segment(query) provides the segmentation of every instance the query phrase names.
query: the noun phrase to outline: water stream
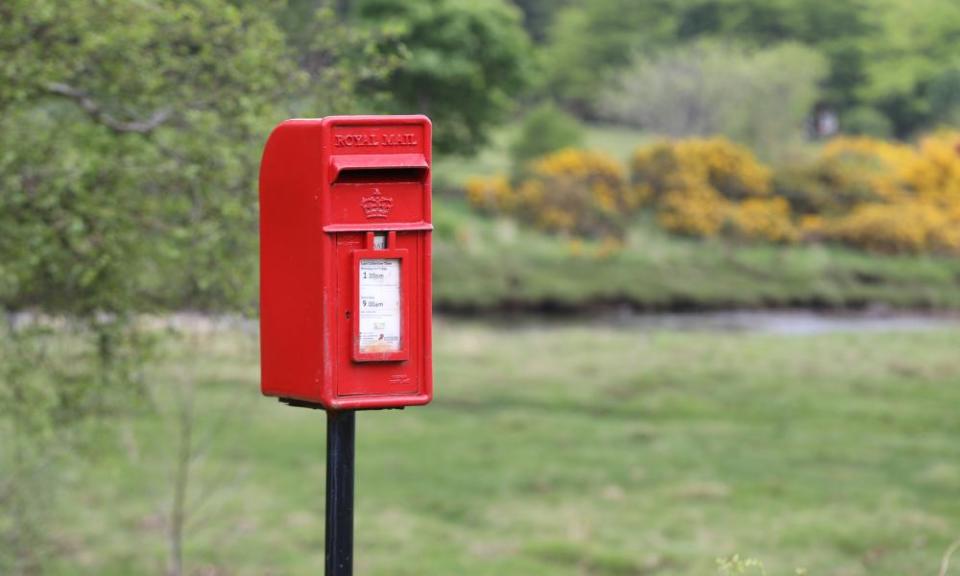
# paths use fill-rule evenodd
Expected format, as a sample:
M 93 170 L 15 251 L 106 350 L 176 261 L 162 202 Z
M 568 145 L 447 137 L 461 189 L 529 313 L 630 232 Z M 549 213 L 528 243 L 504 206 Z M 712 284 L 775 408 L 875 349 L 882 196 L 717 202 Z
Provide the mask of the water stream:
M 643 314 L 618 314 L 604 321 L 623 328 L 635 328 L 646 332 L 659 330 L 674 331 L 741 332 L 775 334 L 791 334 L 796 335 L 841 332 L 917 331 L 949 328 L 960 328 L 960 315 L 953 313 L 889 312 L 821 312 L 802 310 L 783 310 L 779 311 L 734 311 L 687 313 Z

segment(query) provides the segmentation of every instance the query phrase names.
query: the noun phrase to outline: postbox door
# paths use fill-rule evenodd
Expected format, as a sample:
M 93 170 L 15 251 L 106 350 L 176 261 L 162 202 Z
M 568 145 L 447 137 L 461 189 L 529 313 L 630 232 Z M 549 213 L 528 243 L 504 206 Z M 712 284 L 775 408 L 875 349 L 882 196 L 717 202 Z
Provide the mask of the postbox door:
M 336 392 L 337 397 L 413 394 L 420 390 L 423 373 L 423 317 L 422 313 L 423 289 L 421 257 L 424 239 L 421 232 L 378 232 L 343 232 L 337 234 L 337 306 L 336 345 L 337 349 Z M 381 250 L 378 245 L 387 242 Z

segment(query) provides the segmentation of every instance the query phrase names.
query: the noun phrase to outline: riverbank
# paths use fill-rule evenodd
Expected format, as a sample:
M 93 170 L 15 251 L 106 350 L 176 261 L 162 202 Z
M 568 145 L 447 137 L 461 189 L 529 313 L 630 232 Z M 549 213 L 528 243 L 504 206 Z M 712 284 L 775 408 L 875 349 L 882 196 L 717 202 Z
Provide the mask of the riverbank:
M 435 209 L 434 302 L 438 311 L 459 314 L 484 314 L 494 311 L 568 314 L 627 309 L 633 311 L 660 312 L 803 308 L 821 310 L 860 310 L 879 307 L 897 310 L 960 310 L 960 259 L 925 256 L 890 256 L 870 254 L 834 246 L 782 246 L 680 238 L 663 233 L 651 222 L 641 222 L 632 228 L 622 249 L 543 235 L 509 221 L 480 217 L 458 200 L 438 198 Z

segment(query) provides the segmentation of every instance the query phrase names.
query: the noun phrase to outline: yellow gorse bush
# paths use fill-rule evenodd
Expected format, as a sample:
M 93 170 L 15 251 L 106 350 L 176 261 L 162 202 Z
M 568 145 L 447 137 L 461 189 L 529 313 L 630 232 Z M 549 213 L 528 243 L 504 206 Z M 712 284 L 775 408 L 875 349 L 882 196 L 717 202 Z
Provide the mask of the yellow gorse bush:
M 865 204 L 857 207 L 848 215 L 838 219 L 828 226 L 828 233 L 830 237 L 870 250 L 882 252 L 922 252 L 931 247 L 933 239 L 944 225 L 945 215 L 930 204 L 911 201 L 894 204 Z
M 862 137 L 841 137 L 828 142 L 810 165 L 784 168 L 773 175 L 744 148 L 717 138 L 666 142 L 639 149 L 633 156 L 631 181 L 636 188 L 649 190 L 660 225 L 671 232 L 702 237 L 725 235 L 744 239 L 783 242 L 830 240 L 873 251 L 909 253 L 930 252 L 960 254 L 960 134 L 940 133 L 924 137 L 916 146 Z
M 694 139 L 663 142 L 638 149 L 633 156 L 631 164 L 632 173 L 631 182 L 636 186 L 649 188 L 653 197 L 657 198 L 669 192 L 707 186 L 714 189 L 723 197 L 730 200 L 737 200 L 768 195 L 771 190 L 772 171 L 760 163 L 748 149 L 723 138 Z
M 713 237 L 720 232 L 731 211 L 732 204 L 711 187 L 703 185 L 692 185 L 687 188 L 668 191 L 661 196 L 657 208 L 657 220 L 664 229 L 679 234 L 703 237 Z
M 960 255 L 960 134 L 945 132 L 925 136 L 915 146 L 863 137 L 839 137 L 826 144 L 811 163 L 773 171 L 758 161 L 748 149 L 719 137 L 662 142 L 638 149 L 631 158 L 629 182 L 624 167 L 611 157 L 595 152 L 565 149 L 536 160 L 513 183 L 504 176 L 468 180 L 465 192 L 470 203 L 480 210 L 514 216 L 545 231 L 566 234 L 576 238 L 601 238 L 609 240 L 609 246 L 620 246 L 630 219 L 643 204 L 650 204 L 660 226 L 669 232 L 698 237 L 726 236 L 740 239 L 784 243 L 827 240 L 875 251 L 894 253 L 944 253 Z
M 747 148 L 722 138 L 711 138 L 663 142 L 637 150 L 633 156 L 631 181 L 638 190 L 647 190 L 654 203 L 659 224 L 668 231 L 686 235 L 708 237 L 726 233 L 742 238 L 788 243 L 799 237 L 791 219 L 789 204 L 782 199 L 771 198 L 772 171 L 759 162 Z
M 903 179 L 909 166 L 917 161 L 917 152 L 910 147 L 900 144 L 867 137 L 839 137 L 827 143 L 821 152 L 816 165 L 820 167 L 831 166 L 838 175 L 837 198 L 841 197 L 848 189 L 856 187 L 862 199 L 889 202 L 904 199 L 904 191 L 898 182 Z
M 471 205 L 480 210 L 488 213 L 509 212 L 513 210 L 516 199 L 508 180 L 503 174 L 491 177 L 470 177 L 465 184 L 465 190 L 467 198 Z
M 920 142 L 918 153 L 898 171 L 897 177 L 908 190 L 920 200 L 934 203 L 949 210 L 960 206 L 960 134 L 952 133 L 941 133 L 923 138 Z
M 744 238 L 753 239 L 762 239 L 773 242 L 790 243 L 799 239 L 799 233 L 796 226 L 793 222 L 789 204 L 784 198 L 778 197 L 771 198 L 758 198 L 748 199 L 737 205 L 733 210 L 731 221 L 736 233 Z
M 826 162 L 840 158 L 858 157 L 863 164 L 870 163 L 872 171 L 866 181 L 873 194 L 873 199 L 851 206 L 846 213 L 838 215 L 825 225 L 826 237 L 873 251 L 909 253 L 933 252 L 960 254 L 960 134 L 943 132 L 923 137 L 916 146 L 886 142 L 868 138 L 838 139 L 825 147 L 818 162 Z
M 629 216 L 639 207 L 642 193 L 627 186 L 626 169 L 613 158 L 601 153 L 572 149 L 564 149 L 548 155 L 532 163 L 527 171 L 512 185 L 504 176 L 482 179 L 472 179 L 465 185 L 468 201 L 478 209 L 514 215 L 523 221 L 531 223 L 541 230 L 584 237 L 621 239 Z

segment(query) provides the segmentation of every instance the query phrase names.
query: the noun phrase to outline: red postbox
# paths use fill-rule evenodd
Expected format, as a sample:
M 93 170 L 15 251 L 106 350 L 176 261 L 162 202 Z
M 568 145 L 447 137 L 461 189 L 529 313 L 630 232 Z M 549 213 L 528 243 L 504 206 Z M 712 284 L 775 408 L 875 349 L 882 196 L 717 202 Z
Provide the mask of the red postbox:
M 261 310 L 262 393 L 292 404 L 336 410 L 392 408 L 429 403 L 432 397 L 431 302 L 431 123 L 425 116 L 343 116 L 285 121 L 274 129 L 265 147 L 260 170 Z

